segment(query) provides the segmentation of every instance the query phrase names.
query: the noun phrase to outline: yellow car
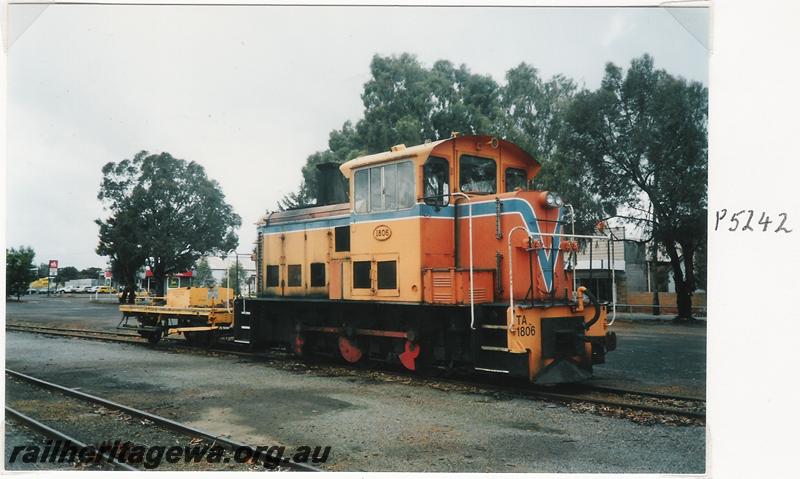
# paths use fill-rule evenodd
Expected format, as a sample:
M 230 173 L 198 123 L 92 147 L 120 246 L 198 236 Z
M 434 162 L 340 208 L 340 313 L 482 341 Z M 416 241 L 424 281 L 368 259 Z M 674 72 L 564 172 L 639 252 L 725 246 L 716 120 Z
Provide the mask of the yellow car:
M 107 293 L 105 294 L 112 293 L 116 293 L 116 289 L 110 286 L 102 285 L 104 286 L 98 286 L 97 291 L 97 293 Z

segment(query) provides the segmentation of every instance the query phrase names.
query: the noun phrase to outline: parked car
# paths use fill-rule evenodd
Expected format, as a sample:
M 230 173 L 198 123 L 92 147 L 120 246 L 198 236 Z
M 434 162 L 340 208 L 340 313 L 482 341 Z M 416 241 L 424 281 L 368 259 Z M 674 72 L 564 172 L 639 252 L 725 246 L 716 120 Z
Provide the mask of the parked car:
M 111 286 L 105 285 L 103 285 L 96 288 L 96 292 L 98 293 L 109 294 L 116 293 L 116 289 Z
M 97 286 L 86 286 L 83 288 L 83 292 L 86 293 L 92 293 L 96 292 L 97 288 Z

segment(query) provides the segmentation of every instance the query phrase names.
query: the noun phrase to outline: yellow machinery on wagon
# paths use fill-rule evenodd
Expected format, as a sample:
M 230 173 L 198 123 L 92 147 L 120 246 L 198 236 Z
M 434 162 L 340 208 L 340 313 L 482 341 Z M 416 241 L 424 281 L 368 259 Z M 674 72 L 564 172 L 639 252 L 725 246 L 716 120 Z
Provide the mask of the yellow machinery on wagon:
M 195 345 L 209 345 L 218 337 L 233 327 L 233 288 L 223 288 L 187 287 L 168 289 L 166 297 L 149 297 L 139 298 L 132 304 L 122 304 L 119 308 L 123 315 L 118 327 L 122 329 L 134 329 L 151 343 L 157 343 L 163 335 L 182 334 L 189 343 Z M 135 320 L 135 324 L 130 324 L 130 320 Z

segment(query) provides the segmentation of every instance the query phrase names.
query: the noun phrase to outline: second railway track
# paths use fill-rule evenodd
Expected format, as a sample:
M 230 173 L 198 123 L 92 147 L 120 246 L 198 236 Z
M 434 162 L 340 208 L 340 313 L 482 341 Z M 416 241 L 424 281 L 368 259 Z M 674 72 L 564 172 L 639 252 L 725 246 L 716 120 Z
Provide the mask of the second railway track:
M 229 464 L 235 465 L 232 460 L 240 451 L 249 452 L 251 459 L 247 461 L 242 461 L 237 464 L 246 467 L 265 459 L 268 452 L 257 447 L 228 437 L 214 434 L 155 414 L 65 386 L 34 377 L 11 369 L 5 369 L 6 376 L 38 390 L 46 390 L 66 397 L 93 408 L 101 408 L 106 413 L 110 413 L 130 418 L 135 418 L 138 422 L 115 421 L 115 428 L 129 429 L 114 433 L 123 439 L 132 434 L 130 429 L 155 427 L 173 434 L 169 445 L 173 446 L 179 442 L 179 437 L 186 444 L 191 446 L 202 442 L 208 445 L 219 445 L 225 448 L 227 454 L 233 453 L 220 461 L 227 468 Z M 100 444 L 91 442 L 96 438 L 86 438 L 93 433 L 88 431 L 66 432 L 65 428 L 47 424 L 45 420 L 38 420 L 7 405 L 5 410 L 9 416 L 53 439 L 71 443 L 79 448 L 90 447 L 100 451 Z M 129 460 L 120 460 L 119 450 L 111 452 L 109 447 L 101 461 L 117 470 L 138 470 L 141 465 Z M 312 472 L 317 472 L 321 469 L 306 463 L 296 462 L 288 456 L 279 461 L 269 463 L 272 469 Z M 208 467 L 207 462 L 194 461 L 194 465 L 199 463 L 204 467 Z M 57 399 L 58 406 L 63 406 L 66 401 Z M 12 397 L 10 403 L 20 402 Z M 37 402 L 37 406 L 41 408 L 43 403 Z M 191 465 L 190 461 L 185 462 Z

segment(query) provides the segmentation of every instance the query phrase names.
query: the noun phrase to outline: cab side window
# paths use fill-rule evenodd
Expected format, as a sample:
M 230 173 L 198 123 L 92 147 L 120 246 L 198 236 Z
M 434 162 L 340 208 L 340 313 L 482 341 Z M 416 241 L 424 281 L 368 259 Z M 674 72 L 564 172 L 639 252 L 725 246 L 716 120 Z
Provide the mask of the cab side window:
M 443 158 L 430 156 L 423 166 L 424 188 L 423 196 L 427 199 L 426 202 L 433 205 L 442 206 L 449 204 L 449 195 L 450 191 L 449 184 L 449 163 Z
M 490 194 L 496 193 L 497 189 L 497 169 L 495 161 L 490 158 L 485 158 L 469 155 L 461 155 L 459 162 L 459 180 L 461 191 L 469 193 Z
M 522 190 L 527 190 L 527 180 L 525 170 L 514 168 L 507 168 L 505 172 L 505 192 L 513 192 L 518 188 Z
M 356 213 L 362 213 L 384 211 L 390 211 L 412 207 L 415 203 L 413 162 L 408 161 L 395 163 L 362 169 L 355 172 L 355 201 L 354 208 Z
M 354 203 L 355 212 L 364 213 L 368 211 L 369 201 L 369 170 L 359 170 L 355 172 L 355 182 L 354 186 L 355 192 L 355 205 Z

